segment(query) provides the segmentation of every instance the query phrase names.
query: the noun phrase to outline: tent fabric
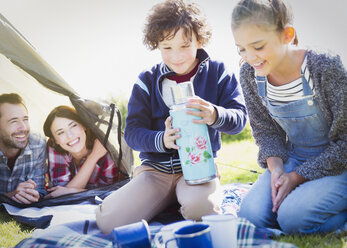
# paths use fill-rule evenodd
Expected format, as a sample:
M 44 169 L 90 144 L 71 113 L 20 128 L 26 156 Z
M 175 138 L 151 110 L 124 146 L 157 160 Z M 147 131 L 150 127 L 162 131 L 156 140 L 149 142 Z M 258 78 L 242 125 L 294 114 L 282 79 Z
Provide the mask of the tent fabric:
M 29 110 L 29 117 L 34 119 L 34 130 L 42 133 L 42 128 L 44 119 L 53 108 L 62 104 L 73 105 L 83 121 L 92 131 L 99 140 L 104 143 L 112 158 L 116 162 L 120 159 L 119 168 L 125 178 L 132 176 L 133 166 L 133 156 L 132 151 L 127 145 L 121 133 L 121 116 L 118 108 L 111 104 L 102 103 L 80 97 L 76 91 L 66 83 L 63 79 L 38 53 L 35 49 L 10 23 L 4 16 L 0 14 L 0 94 L 7 93 L 17 93 L 22 96 Z

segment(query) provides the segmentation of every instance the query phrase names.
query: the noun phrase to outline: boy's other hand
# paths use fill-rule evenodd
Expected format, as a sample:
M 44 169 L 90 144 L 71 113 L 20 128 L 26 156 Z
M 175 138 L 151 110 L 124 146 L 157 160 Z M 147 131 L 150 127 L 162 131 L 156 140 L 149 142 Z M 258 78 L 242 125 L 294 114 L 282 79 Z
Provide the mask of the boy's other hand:
M 187 108 L 192 108 L 200 110 L 201 111 L 195 111 L 189 110 L 185 113 L 196 116 L 201 117 L 201 119 L 193 120 L 194 123 L 212 125 L 216 120 L 217 116 L 217 112 L 215 108 L 210 102 L 206 101 L 201 98 L 197 96 L 194 97 L 189 99 L 187 104 L 186 105 Z
M 180 131 L 178 128 L 174 129 L 172 129 L 171 124 L 171 117 L 169 116 L 165 121 L 165 129 L 163 139 L 164 145 L 166 148 L 167 149 L 174 149 L 178 150 L 179 148 L 180 147 L 176 145 L 175 140 L 179 138 L 180 138 L 180 134 L 177 133 Z

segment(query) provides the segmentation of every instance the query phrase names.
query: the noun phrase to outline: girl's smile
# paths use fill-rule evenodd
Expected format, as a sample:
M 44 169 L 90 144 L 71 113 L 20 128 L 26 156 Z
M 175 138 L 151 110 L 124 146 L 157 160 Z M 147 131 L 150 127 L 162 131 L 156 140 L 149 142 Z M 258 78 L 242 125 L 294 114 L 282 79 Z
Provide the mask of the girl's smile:
M 237 48 L 238 46 L 239 53 L 243 60 L 252 66 L 255 70 L 258 76 L 265 76 L 279 69 L 282 61 L 286 54 L 287 50 L 287 45 L 284 41 L 281 33 L 278 33 L 277 31 L 270 29 L 251 24 L 244 24 L 239 27 L 233 30 L 234 37 Z

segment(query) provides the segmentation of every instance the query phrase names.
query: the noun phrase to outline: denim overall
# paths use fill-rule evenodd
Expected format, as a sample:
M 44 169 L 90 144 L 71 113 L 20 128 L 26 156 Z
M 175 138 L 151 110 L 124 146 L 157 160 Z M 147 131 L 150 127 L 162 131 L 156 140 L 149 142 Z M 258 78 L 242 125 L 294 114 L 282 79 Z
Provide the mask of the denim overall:
M 275 228 L 280 228 L 287 233 L 298 233 L 327 232 L 332 231 L 343 226 L 347 219 L 347 200 L 346 196 L 347 188 L 347 171 L 337 176 L 329 176 L 303 183 L 296 188 L 284 199 L 279 208 L 277 213 L 272 213 L 271 184 L 271 173 L 267 169 L 258 179 L 243 201 L 240 209 L 239 216 L 247 218 L 257 226 Z M 329 143 L 329 138 L 328 136 L 329 128 L 325 119 L 316 101 L 313 97 L 313 93 L 305 77 L 302 75 L 304 98 L 299 100 L 285 104 L 276 106 L 271 104 L 266 97 L 266 77 L 257 77 L 258 93 L 266 107 L 268 108 L 271 116 L 282 128 L 286 132 L 288 140 L 288 155 L 289 159 L 284 163 L 284 170 L 288 173 L 292 171 L 310 158 L 316 157 L 328 147 Z

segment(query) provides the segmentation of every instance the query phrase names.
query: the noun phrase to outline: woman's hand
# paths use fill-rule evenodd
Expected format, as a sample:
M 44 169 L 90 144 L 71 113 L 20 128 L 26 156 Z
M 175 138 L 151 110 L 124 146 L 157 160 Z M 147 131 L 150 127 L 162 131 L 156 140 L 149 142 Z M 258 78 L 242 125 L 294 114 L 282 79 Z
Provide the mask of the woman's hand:
M 189 99 L 187 104 L 186 105 L 187 108 L 191 108 L 200 110 L 201 111 L 197 111 L 187 110 L 187 114 L 193 115 L 199 117 L 201 117 L 201 119 L 193 120 L 194 123 L 212 125 L 216 120 L 217 116 L 217 112 L 215 108 L 210 102 L 206 101 L 201 98 L 197 96 L 194 97 Z
M 107 151 L 106 149 L 97 138 L 94 141 L 94 142 L 91 154 L 89 154 L 97 158 L 97 160 L 101 158 L 106 155 Z
M 67 188 L 84 189 L 86 186 L 94 170 L 99 159 L 104 156 L 108 152 L 98 139 L 95 139 L 92 151 L 87 157 L 85 161 L 78 172 L 66 186 Z
M 46 199 L 52 198 L 67 194 L 79 192 L 85 191 L 87 189 L 70 188 L 62 186 L 57 186 L 53 187 L 46 190 L 50 193 L 43 198 Z

